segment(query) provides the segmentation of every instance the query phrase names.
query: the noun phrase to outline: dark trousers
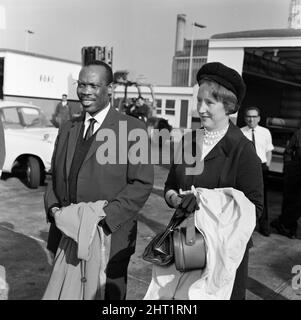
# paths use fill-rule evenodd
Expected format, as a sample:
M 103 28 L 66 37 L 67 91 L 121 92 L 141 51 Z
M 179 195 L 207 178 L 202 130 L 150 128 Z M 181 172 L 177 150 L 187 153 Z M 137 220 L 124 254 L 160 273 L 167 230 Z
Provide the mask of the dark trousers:
M 125 300 L 126 296 L 127 286 L 127 277 L 128 265 L 130 260 L 130 256 L 128 258 L 121 261 L 109 262 L 106 271 L 106 277 L 107 275 L 105 290 L 105 300 Z
M 247 247 L 242 260 L 236 272 L 236 274 L 232 292 L 230 299 L 231 300 L 245 300 L 246 298 L 247 281 L 248 277 L 248 268 L 249 252 L 249 248 Z
M 264 184 L 264 205 L 262 214 L 260 218 L 259 217 L 258 226 L 259 230 L 263 230 L 264 231 L 269 232 L 269 225 L 268 206 L 268 198 L 267 194 L 268 184 L 268 168 L 266 164 L 267 163 L 262 163 L 263 182 Z
M 279 218 L 281 223 L 286 227 L 296 232 L 298 224 L 298 220 L 301 216 L 301 161 L 296 161 L 292 160 L 284 165 L 284 186 L 283 193 L 282 212 Z

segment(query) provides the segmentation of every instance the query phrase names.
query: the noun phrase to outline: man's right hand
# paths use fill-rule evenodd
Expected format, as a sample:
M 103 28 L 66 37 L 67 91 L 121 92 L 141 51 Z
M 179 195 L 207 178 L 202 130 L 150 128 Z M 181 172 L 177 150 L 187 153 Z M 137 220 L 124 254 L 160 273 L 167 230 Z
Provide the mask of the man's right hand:
M 55 218 L 55 214 L 59 211 L 61 211 L 61 208 L 56 207 L 52 207 L 54 208 L 51 208 L 50 212 L 50 216 L 53 218 Z

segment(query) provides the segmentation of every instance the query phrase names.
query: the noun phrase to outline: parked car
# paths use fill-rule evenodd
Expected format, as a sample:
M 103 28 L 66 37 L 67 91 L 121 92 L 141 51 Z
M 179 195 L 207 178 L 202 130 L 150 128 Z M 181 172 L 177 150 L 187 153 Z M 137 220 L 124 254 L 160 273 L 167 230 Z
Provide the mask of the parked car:
M 44 183 L 46 174 L 50 172 L 51 164 L 51 159 L 58 130 L 46 117 L 42 110 L 38 107 L 33 105 L 14 101 L 0 101 L 0 116 L 2 120 L 4 128 L 6 152 L 6 156 L 3 168 L 3 172 L 9 172 L 21 176 L 29 188 L 35 188 Z

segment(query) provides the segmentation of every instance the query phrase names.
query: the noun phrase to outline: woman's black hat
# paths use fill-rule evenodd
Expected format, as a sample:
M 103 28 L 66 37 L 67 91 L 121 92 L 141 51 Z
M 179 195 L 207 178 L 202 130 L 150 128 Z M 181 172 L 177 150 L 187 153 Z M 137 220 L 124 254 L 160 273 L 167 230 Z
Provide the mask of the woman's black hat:
M 219 62 L 210 62 L 212 63 L 207 63 L 203 65 L 200 69 L 197 74 L 197 81 L 200 85 L 200 81 L 205 78 L 216 82 L 221 85 L 235 94 L 238 100 L 238 105 L 240 105 L 245 95 L 246 90 L 246 86 L 242 78 L 239 73 L 235 70 Z

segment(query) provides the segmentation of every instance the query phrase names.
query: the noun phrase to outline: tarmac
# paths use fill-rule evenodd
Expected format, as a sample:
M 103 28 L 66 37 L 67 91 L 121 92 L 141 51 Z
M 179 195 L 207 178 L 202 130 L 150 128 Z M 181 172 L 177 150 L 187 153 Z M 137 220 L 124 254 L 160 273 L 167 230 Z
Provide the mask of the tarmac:
M 1 295 L 1 280 L 0 284 L 0 299 L 17 300 L 40 300 L 46 287 L 51 270 L 51 260 L 46 249 L 46 242 L 48 229 L 43 208 L 43 194 L 46 187 L 41 187 L 35 190 L 27 189 L 17 178 L 10 178 L 6 180 L 0 180 L 0 263 L 4 268 L 0 269 L 0 278 L 5 279 L 8 286 L 6 294 Z M 278 234 L 274 229 L 269 237 L 265 237 L 255 231 L 252 237 L 254 245 L 250 250 L 247 300 L 301 300 L 301 228 L 299 220 L 299 231 L 297 239 L 290 239 Z M 142 259 L 142 254 L 147 244 L 155 234 L 164 229 L 174 210 L 167 207 L 163 198 L 163 187 L 168 171 L 167 167 L 155 165 L 155 184 L 151 195 L 139 215 L 138 222 L 138 233 L 136 251 L 131 260 L 128 272 L 128 285 L 127 300 L 142 300 L 151 279 L 152 265 Z M 270 218 L 276 217 L 280 212 L 282 198 L 281 191 L 281 183 L 276 180 L 271 180 L 269 191 L 269 208 Z

